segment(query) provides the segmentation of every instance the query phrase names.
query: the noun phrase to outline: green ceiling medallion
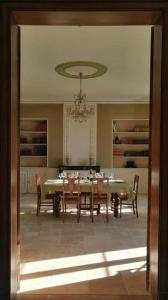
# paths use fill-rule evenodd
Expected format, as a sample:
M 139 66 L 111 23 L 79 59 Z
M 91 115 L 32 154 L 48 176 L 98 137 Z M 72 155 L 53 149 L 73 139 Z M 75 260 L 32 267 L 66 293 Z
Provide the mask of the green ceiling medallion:
M 107 67 L 101 64 L 96 62 L 84 61 L 71 61 L 73 62 L 68 62 L 60 64 L 55 67 L 55 71 L 59 74 L 65 77 L 71 78 L 75 78 L 79 79 L 80 77 L 80 73 L 82 73 L 82 78 L 85 79 L 93 78 L 101 76 L 105 73 L 107 72 Z M 81 70 L 75 74 L 71 73 L 71 70 L 69 70 L 74 68 L 75 67 L 81 67 Z M 82 71 L 82 67 L 87 68 L 93 69 L 92 72 L 90 72 Z

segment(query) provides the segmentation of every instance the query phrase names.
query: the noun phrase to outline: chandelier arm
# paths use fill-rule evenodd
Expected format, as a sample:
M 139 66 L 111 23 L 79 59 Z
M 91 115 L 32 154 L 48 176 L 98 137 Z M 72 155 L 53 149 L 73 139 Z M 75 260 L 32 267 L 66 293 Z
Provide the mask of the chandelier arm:
M 82 97 L 82 73 L 80 71 L 79 75 L 80 81 L 80 91 L 79 96 L 80 94 L 80 100 Z
M 81 123 L 85 121 L 87 121 L 88 118 L 94 114 L 94 109 L 92 105 L 87 105 L 86 102 L 86 94 L 82 94 L 82 80 L 83 74 L 84 73 L 80 72 L 78 77 L 80 80 L 80 90 L 78 94 L 74 95 L 75 100 L 74 105 L 67 110 L 68 115 L 74 119 L 74 121 L 77 121 Z

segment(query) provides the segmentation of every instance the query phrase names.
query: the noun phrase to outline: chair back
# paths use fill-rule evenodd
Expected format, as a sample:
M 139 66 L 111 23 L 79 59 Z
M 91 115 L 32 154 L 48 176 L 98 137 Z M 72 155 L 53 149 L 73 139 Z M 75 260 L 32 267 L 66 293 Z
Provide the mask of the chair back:
M 37 193 L 38 196 L 41 196 L 41 177 L 38 175 L 35 176 L 35 181 Z
M 67 177 L 69 178 L 63 179 L 63 190 L 64 194 L 68 194 L 73 195 L 74 193 L 76 194 L 80 194 L 80 187 L 79 182 L 80 184 L 80 178 L 71 178 Z
M 105 188 L 105 186 L 107 186 L 109 182 L 109 179 L 107 178 L 93 178 L 92 181 L 92 194 L 100 194 L 98 195 L 106 193 Z
M 100 207 L 102 204 L 106 206 L 106 220 L 108 223 L 108 190 L 109 180 L 105 178 L 94 178 L 92 181 L 92 189 L 91 206 L 91 215 L 92 223 L 94 218 L 93 215 L 94 206 L 97 205 L 99 206 L 99 214 L 100 212 Z
M 136 199 L 138 194 L 139 180 L 139 175 L 135 175 L 134 177 L 133 190 L 133 192 Z

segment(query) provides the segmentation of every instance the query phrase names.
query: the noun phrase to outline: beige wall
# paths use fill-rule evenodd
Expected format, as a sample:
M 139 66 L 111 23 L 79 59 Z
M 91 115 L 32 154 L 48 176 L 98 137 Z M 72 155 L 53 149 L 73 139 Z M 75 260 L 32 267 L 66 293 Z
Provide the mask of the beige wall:
M 58 166 L 58 164 L 62 163 L 63 157 L 63 105 L 61 104 L 55 105 L 27 104 L 22 104 L 21 107 L 21 118 L 43 118 L 48 120 L 48 167 L 52 168 L 53 167 L 54 168 Z
M 147 119 L 149 118 L 149 105 L 145 104 L 132 104 L 128 105 L 124 104 L 116 105 L 118 104 L 99 104 L 97 108 L 97 162 L 101 167 L 106 168 L 110 168 L 112 163 L 112 119 Z
M 97 107 L 97 163 L 103 168 L 110 168 L 112 161 L 112 119 L 149 119 L 149 105 L 145 104 L 140 105 L 138 104 L 134 105 L 116 104 L 99 104 Z M 48 119 L 48 168 L 57 167 L 63 160 L 63 105 L 61 104 L 46 105 L 36 104 L 21 104 L 21 118 L 41 118 Z

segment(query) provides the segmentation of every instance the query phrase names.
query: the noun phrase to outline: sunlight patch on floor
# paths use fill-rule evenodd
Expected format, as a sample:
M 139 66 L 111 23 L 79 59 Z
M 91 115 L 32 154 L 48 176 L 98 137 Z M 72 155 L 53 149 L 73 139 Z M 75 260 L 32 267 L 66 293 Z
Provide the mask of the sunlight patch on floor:
M 113 266 L 98 268 L 80 271 L 70 272 L 62 274 L 57 275 L 53 275 L 29 279 L 21 280 L 20 285 L 20 289 L 19 293 L 36 290 L 41 289 L 48 288 L 70 284 L 93 280 L 103 278 L 115 276 L 120 271 L 127 270 L 131 271 L 132 269 L 137 272 L 139 268 L 140 270 L 145 264 L 145 259 L 144 261 L 125 264 Z
M 65 268 L 81 266 L 93 264 L 102 262 L 106 261 L 107 262 L 119 260 L 124 259 L 128 259 L 132 257 L 136 258 L 146 256 L 146 247 L 137 247 L 139 248 L 134 248 L 130 249 L 113 251 L 109 251 L 101 253 L 97 253 L 81 255 L 68 257 L 59 258 L 44 260 L 37 261 L 31 262 L 21 263 L 20 268 L 20 274 L 22 275 L 32 273 L 47 271 L 55 269 L 55 270 Z
M 146 247 L 138 247 L 140 248 L 135 248 L 117 251 L 110 251 L 101 253 L 97 253 L 75 256 L 41 261 L 31 262 L 21 264 L 21 276 L 29 274 L 29 278 L 33 274 L 38 273 L 36 277 L 25 279 L 21 279 L 20 286 L 20 293 L 24 292 L 53 287 L 60 286 L 93 280 L 102 278 L 111 277 L 116 275 L 120 272 L 124 271 L 135 272 L 146 270 L 145 266 L 146 262 L 145 258 L 146 254 Z M 63 269 L 67 269 L 62 271 L 65 273 L 58 274 L 54 274 L 54 270 L 60 270 Z M 46 276 L 43 274 L 38 274 L 40 272 L 45 272 L 47 271 L 52 271 L 50 275 Z M 85 270 L 75 270 L 75 267 L 86 266 Z M 139 258 L 142 258 L 141 261 L 135 261 Z M 106 263 L 105 267 L 100 265 Z M 125 262 L 121 263 L 122 259 Z M 114 265 L 111 265 L 112 261 Z M 67 268 L 71 268 L 69 271 Z M 97 265 L 95 269 L 95 264 Z M 74 270 L 72 271 L 72 267 Z

